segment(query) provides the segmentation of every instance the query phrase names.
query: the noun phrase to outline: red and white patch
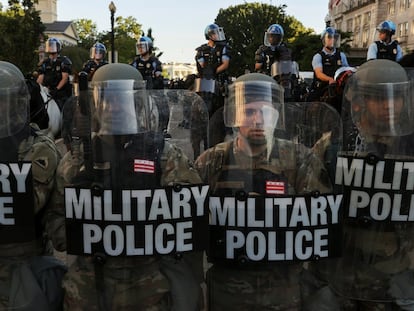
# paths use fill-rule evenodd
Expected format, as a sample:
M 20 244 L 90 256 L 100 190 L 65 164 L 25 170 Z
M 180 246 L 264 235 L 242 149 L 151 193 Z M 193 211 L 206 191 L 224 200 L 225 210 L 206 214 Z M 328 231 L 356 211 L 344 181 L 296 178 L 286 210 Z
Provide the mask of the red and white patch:
M 155 166 L 154 161 L 137 159 L 134 159 L 134 172 L 150 173 L 154 173 L 155 171 Z
M 285 194 L 286 189 L 285 182 L 281 181 L 266 181 L 266 193 L 269 194 Z

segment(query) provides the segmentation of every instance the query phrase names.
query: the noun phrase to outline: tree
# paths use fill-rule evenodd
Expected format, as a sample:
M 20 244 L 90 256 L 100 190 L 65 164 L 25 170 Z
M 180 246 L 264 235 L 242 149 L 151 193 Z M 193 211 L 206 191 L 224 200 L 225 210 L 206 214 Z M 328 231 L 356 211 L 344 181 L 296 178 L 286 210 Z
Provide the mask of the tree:
M 286 5 L 276 6 L 263 3 L 246 3 L 241 5 L 231 6 L 226 9 L 221 8 L 214 22 L 223 27 L 227 38 L 232 48 L 232 59 L 229 71 L 231 75 L 236 76 L 243 74 L 246 69 L 254 71 L 254 56 L 257 49 L 263 42 L 264 33 L 271 24 L 278 23 L 284 28 L 285 37 L 285 41 L 293 41 L 294 38 L 302 34 L 310 33 L 311 29 L 306 29 L 302 24 L 293 17 L 286 15 L 285 11 Z
M 37 67 L 38 61 L 38 49 L 40 45 L 40 38 L 46 27 L 42 24 L 38 10 L 37 12 L 34 7 L 34 0 L 8 0 L 8 8 L 4 11 L 0 12 L 0 41 L 0 59 L 13 63 L 25 74 L 31 72 Z
M 86 19 L 78 19 L 74 21 L 74 25 L 78 34 L 79 37 L 78 46 L 83 48 L 88 49 L 97 41 L 99 41 L 99 37 L 97 29 L 97 25 L 92 20 Z

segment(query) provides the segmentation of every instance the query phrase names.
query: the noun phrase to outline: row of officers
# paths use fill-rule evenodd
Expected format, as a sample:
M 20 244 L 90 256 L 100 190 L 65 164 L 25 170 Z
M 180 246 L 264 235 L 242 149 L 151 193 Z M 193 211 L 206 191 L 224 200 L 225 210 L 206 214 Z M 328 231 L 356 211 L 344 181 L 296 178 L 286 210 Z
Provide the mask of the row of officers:
M 223 120 L 232 131 L 222 141 L 195 157 L 189 145 L 191 128 L 203 121 L 197 118 L 186 128 L 178 126 L 184 115 L 182 101 L 188 97 L 207 111 L 206 103 L 196 93 L 186 90 L 170 90 L 165 96 L 177 95 L 170 101 L 169 138 L 152 125 L 157 115 L 150 106 L 151 95 L 141 74 L 129 64 L 108 64 L 96 70 L 88 89 L 73 98 L 73 114 L 69 124 L 70 148 L 66 153 L 59 152 L 57 143 L 30 121 L 31 99 L 22 72 L 11 63 L 0 62 L 1 119 L 0 136 L 1 151 L 0 260 L 0 309 L 9 310 L 355 310 L 412 310 L 414 305 L 414 272 L 412 267 L 414 204 L 413 83 L 402 66 L 390 60 L 373 60 L 361 65 L 348 81 L 343 100 L 343 114 L 321 102 L 296 103 L 284 101 L 284 89 L 273 78 L 261 73 L 245 73 L 231 84 L 224 103 Z
M 72 111 L 65 124 L 66 152 L 31 120 L 35 112 L 27 82 L 18 68 L 9 62 L 0 62 L 0 120 L 1 167 L 0 244 L 0 310 L 373 310 L 412 310 L 414 306 L 414 272 L 412 267 L 414 204 L 413 142 L 414 122 L 413 81 L 396 61 L 378 59 L 366 62 L 347 80 L 340 114 L 330 106 L 320 102 L 297 103 L 286 100 L 286 88 L 270 75 L 259 72 L 242 75 L 228 85 L 220 114 L 227 131 L 220 142 L 196 155 L 193 143 L 194 129 L 209 127 L 210 102 L 192 90 L 173 90 L 158 92 L 157 88 L 149 89 L 143 74 L 128 64 L 107 64 L 95 69 L 86 88 L 81 88 L 77 96 L 66 95 L 70 100 Z M 168 137 L 156 123 L 165 118 L 165 110 L 153 106 L 154 97 L 168 102 Z M 209 68 L 207 55 L 202 45 L 197 58 L 200 68 Z M 205 37 L 223 35 L 222 29 L 215 24 Z M 191 115 L 189 126 L 180 126 L 187 112 Z M 64 92 L 60 81 L 51 92 Z M 191 102 L 191 110 L 186 112 L 184 102 Z M 68 60 L 61 58 L 60 67 Z M 61 48 L 56 40 L 56 52 Z
M 264 34 L 263 44 L 258 48 L 254 56 L 255 62 L 254 71 L 264 73 L 271 76 L 285 88 L 285 99 L 293 101 L 304 100 L 312 101 L 319 100 L 328 85 L 335 83 L 335 71 L 341 67 L 349 67 L 346 55 L 340 51 L 340 36 L 334 27 L 328 27 L 321 33 L 322 49 L 315 54 L 312 60 L 312 65 L 314 73 L 314 80 L 311 86 L 309 94 L 302 94 L 299 85 L 299 66 L 294 60 L 291 50 L 284 40 L 284 28 L 278 24 L 271 24 Z M 231 59 L 231 48 L 227 42 L 223 28 L 216 24 L 209 24 L 204 32 L 206 43 L 196 48 L 197 81 L 191 87 L 202 96 L 208 106 L 210 116 L 218 109 L 223 106 L 223 100 L 226 95 L 228 85 L 231 81 L 227 72 L 229 68 Z M 60 56 L 61 44 L 57 38 L 50 38 L 46 43 L 46 52 L 50 55 L 41 65 L 38 71 L 39 75 L 37 82 L 48 87 L 53 97 L 62 105 L 71 94 L 72 90 L 69 79 L 71 72 L 71 62 L 68 57 Z M 137 56 L 130 64 L 138 69 L 146 81 L 148 89 L 164 89 L 164 80 L 162 74 L 162 65 L 158 58 L 153 54 L 153 43 L 151 38 L 143 36 L 137 42 Z M 395 33 L 396 27 L 392 21 L 386 20 L 377 25 L 378 39 L 369 46 L 366 59 L 389 59 L 399 62 L 403 55 L 401 47 L 392 37 Z M 81 70 L 87 73 L 90 80 L 95 70 L 106 63 L 106 47 L 98 42 L 91 48 L 90 59 Z

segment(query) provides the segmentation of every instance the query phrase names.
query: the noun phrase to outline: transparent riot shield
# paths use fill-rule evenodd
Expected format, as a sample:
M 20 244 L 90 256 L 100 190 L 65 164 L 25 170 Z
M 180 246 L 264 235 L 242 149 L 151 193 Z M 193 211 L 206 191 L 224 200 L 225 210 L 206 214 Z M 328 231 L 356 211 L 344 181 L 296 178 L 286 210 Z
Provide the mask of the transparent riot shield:
M 205 248 L 208 219 L 207 206 L 207 195 L 209 186 L 203 183 L 191 164 L 193 153 L 191 141 L 191 125 L 179 126 L 185 115 L 191 119 L 192 99 L 188 104 L 190 108 L 190 115 L 184 106 L 184 90 L 174 93 L 131 88 L 125 83 L 94 84 L 85 98 L 81 96 L 75 112 L 73 135 L 79 138 L 78 145 L 72 149 L 72 154 L 80 153 L 82 162 L 90 161 L 89 171 L 81 165 L 64 189 L 67 254 L 75 255 L 74 264 L 68 272 L 65 284 L 68 308 L 97 305 L 101 308 L 120 309 L 127 308 L 139 310 L 152 308 L 185 310 L 192 309 L 199 303 L 202 278 L 202 252 Z M 89 116 L 84 114 L 86 105 Z M 81 99 L 88 101 L 85 106 Z
M 328 146 L 341 142 L 340 117 L 334 110 L 323 103 L 299 103 L 271 104 L 262 101 L 246 102 L 252 99 L 246 95 L 244 105 L 239 101 L 233 105 L 225 106 L 224 120 L 233 127 L 234 135 L 232 139 L 216 145 L 198 158 L 196 166 L 202 177 L 210 183 L 210 239 L 207 254 L 210 266 L 207 272 L 208 298 L 211 309 L 299 309 L 301 305 L 299 282 L 300 273 L 305 262 L 317 260 L 323 265 L 326 258 L 340 256 L 340 233 L 341 193 L 335 193 L 328 172 L 332 167 Z M 239 90 L 251 88 L 247 84 Z M 327 115 L 331 119 L 327 128 Z M 259 88 L 251 89 L 252 95 Z M 242 98 L 242 92 L 234 92 Z
M 369 84 L 355 78 L 351 78 L 346 89 L 343 103 L 344 141 L 343 151 L 338 154 L 336 169 L 335 183 L 343 188 L 344 231 L 343 254 L 337 265 L 336 273 L 331 275 L 331 283 L 336 293 L 344 299 L 350 299 L 354 305 L 396 305 L 404 309 L 412 308 L 414 301 L 414 295 L 412 261 L 413 241 L 413 180 L 412 168 L 414 164 L 413 133 L 413 83 L 408 81 L 393 83 Z
M 279 61 L 275 61 L 272 65 L 270 69 L 271 75 L 285 90 L 285 96 L 284 96 L 286 100 L 293 101 L 293 91 L 297 84 L 298 79 L 299 75 L 299 68 L 297 63 L 293 61 L 289 60 L 283 60 Z

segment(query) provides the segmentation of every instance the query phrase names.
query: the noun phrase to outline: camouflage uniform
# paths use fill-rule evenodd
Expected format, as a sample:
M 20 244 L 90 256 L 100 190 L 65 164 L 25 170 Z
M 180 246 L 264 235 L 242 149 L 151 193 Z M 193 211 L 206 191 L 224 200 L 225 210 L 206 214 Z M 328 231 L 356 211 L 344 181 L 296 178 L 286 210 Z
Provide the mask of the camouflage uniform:
M 0 146 L 2 150 L 0 154 L 2 187 L 1 192 L 2 198 L 0 222 L 1 235 L 0 242 L 0 309 L 19 309 L 32 310 L 37 307 L 44 310 L 52 310 L 59 309 L 62 301 L 61 278 L 65 271 L 64 265 L 53 258 L 47 244 L 47 238 L 45 234 L 44 215 L 54 184 L 55 175 L 60 156 L 53 141 L 41 132 L 37 124 L 29 124 L 30 112 L 30 96 L 23 74 L 16 66 L 8 62 L 0 61 L 0 97 L 2 98 L 0 106 Z
M 169 310 L 174 307 L 181 311 L 180 306 L 183 295 L 188 295 L 186 303 L 193 306 L 199 302 L 200 288 L 196 286 L 200 284 L 203 280 L 200 255 L 185 255 L 179 260 L 172 256 L 118 257 L 106 256 L 104 261 L 97 263 L 95 259 L 103 259 L 95 256 L 76 256 L 64 280 L 65 296 L 64 306 L 66 310 Z M 91 186 L 93 178 L 89 172 L 84 150 L 85 143 L 75 139 L 72 143 L 71 152 L 66 153 L 58 168 L 56 191 L 53 196 L 53 207 L 49 212 L 50 233 L 55 248 L 60 251 L 65 251 L 67 247 L 66 241 L 64 187 L 79 184 L 87 188 Z M 162 148 L 152 140 L 147 141 L 154 144 L 159 160 L 160 167 L 155 170 L 160 173 L 159 184 L 144 184 L 147 188 L 171 186 L 175 184 L 199 184 L 201 180 L 182 150 L 165 140 L 156 133 L 148 132 L 144 135 L 156 135 L 158 144 L 162 139 Z M 132 79 L 141 74 L 132 67 L 122 64 L 109 64 L 98 69 L 92 79 L 102 79 L 102 75 L 108 73 L 131 75 Z M 126 147 L 120 152 L 141 157 L 134 147 L 139 149 L 139 145 L 147 147 L 140 137 L 131 135 L 132 147 Z M 142 180 L 147 180 L 143 173 L 136 173 L 134 179 L 119 181 L 133 187 L 142 188 Z M 180 293 L 180 287 L 186 282 L 191 284 L 191 288 L 186 287 L 186 293 Z M 193 271 L 194 263 L 193 259 L 198 260 L 198 275 Z M 125 99 L 129 100 L 125 94 Z
M 256 185 L 248 185 L 247 181 L 237 180 L 221 181 L 219 175 L 223 172 L 230 172 L 235 169 L 256 173 L 257 180 L 261 180 L 265 174 L 274 174 L 286 176 L 291 194 L 308 193 L 316 189 L 322 192 L 328 192 L 330 188 L 328 176 L 320 161 L 305 147 L 295 145 L 289 141 L 276 139 L 274 149 L 278 150 L 277 155 L 271 156 L 270 163 L 266 160 L 265 154 L 252 158 L 237 149 L 237 140 L 220 144 L 208 150 L 197 159 L 195 166 L 204 180 L 210 183 L 212 194 L 223 188 L 233 188 L 234 192 L 238 190 L 234 185 L 238 183 L 241 190 L 245 189 L 248 192 L 255 192 L 264 191 L 264 189 L 253 189 Z M 299 279 L 302 268 L 302 263 L 296 263 L 288 264 L 278 263 L 247 269 L 243 269 L 215 264 L 208 271 L 207 278 L 210 304 L 214 300 L 214 304 L 210 306 L 211 310 L 296 310 L 300 307 L 301 296 L 299 286 Z M 231 158 L 234 162 L 227 160 Z

